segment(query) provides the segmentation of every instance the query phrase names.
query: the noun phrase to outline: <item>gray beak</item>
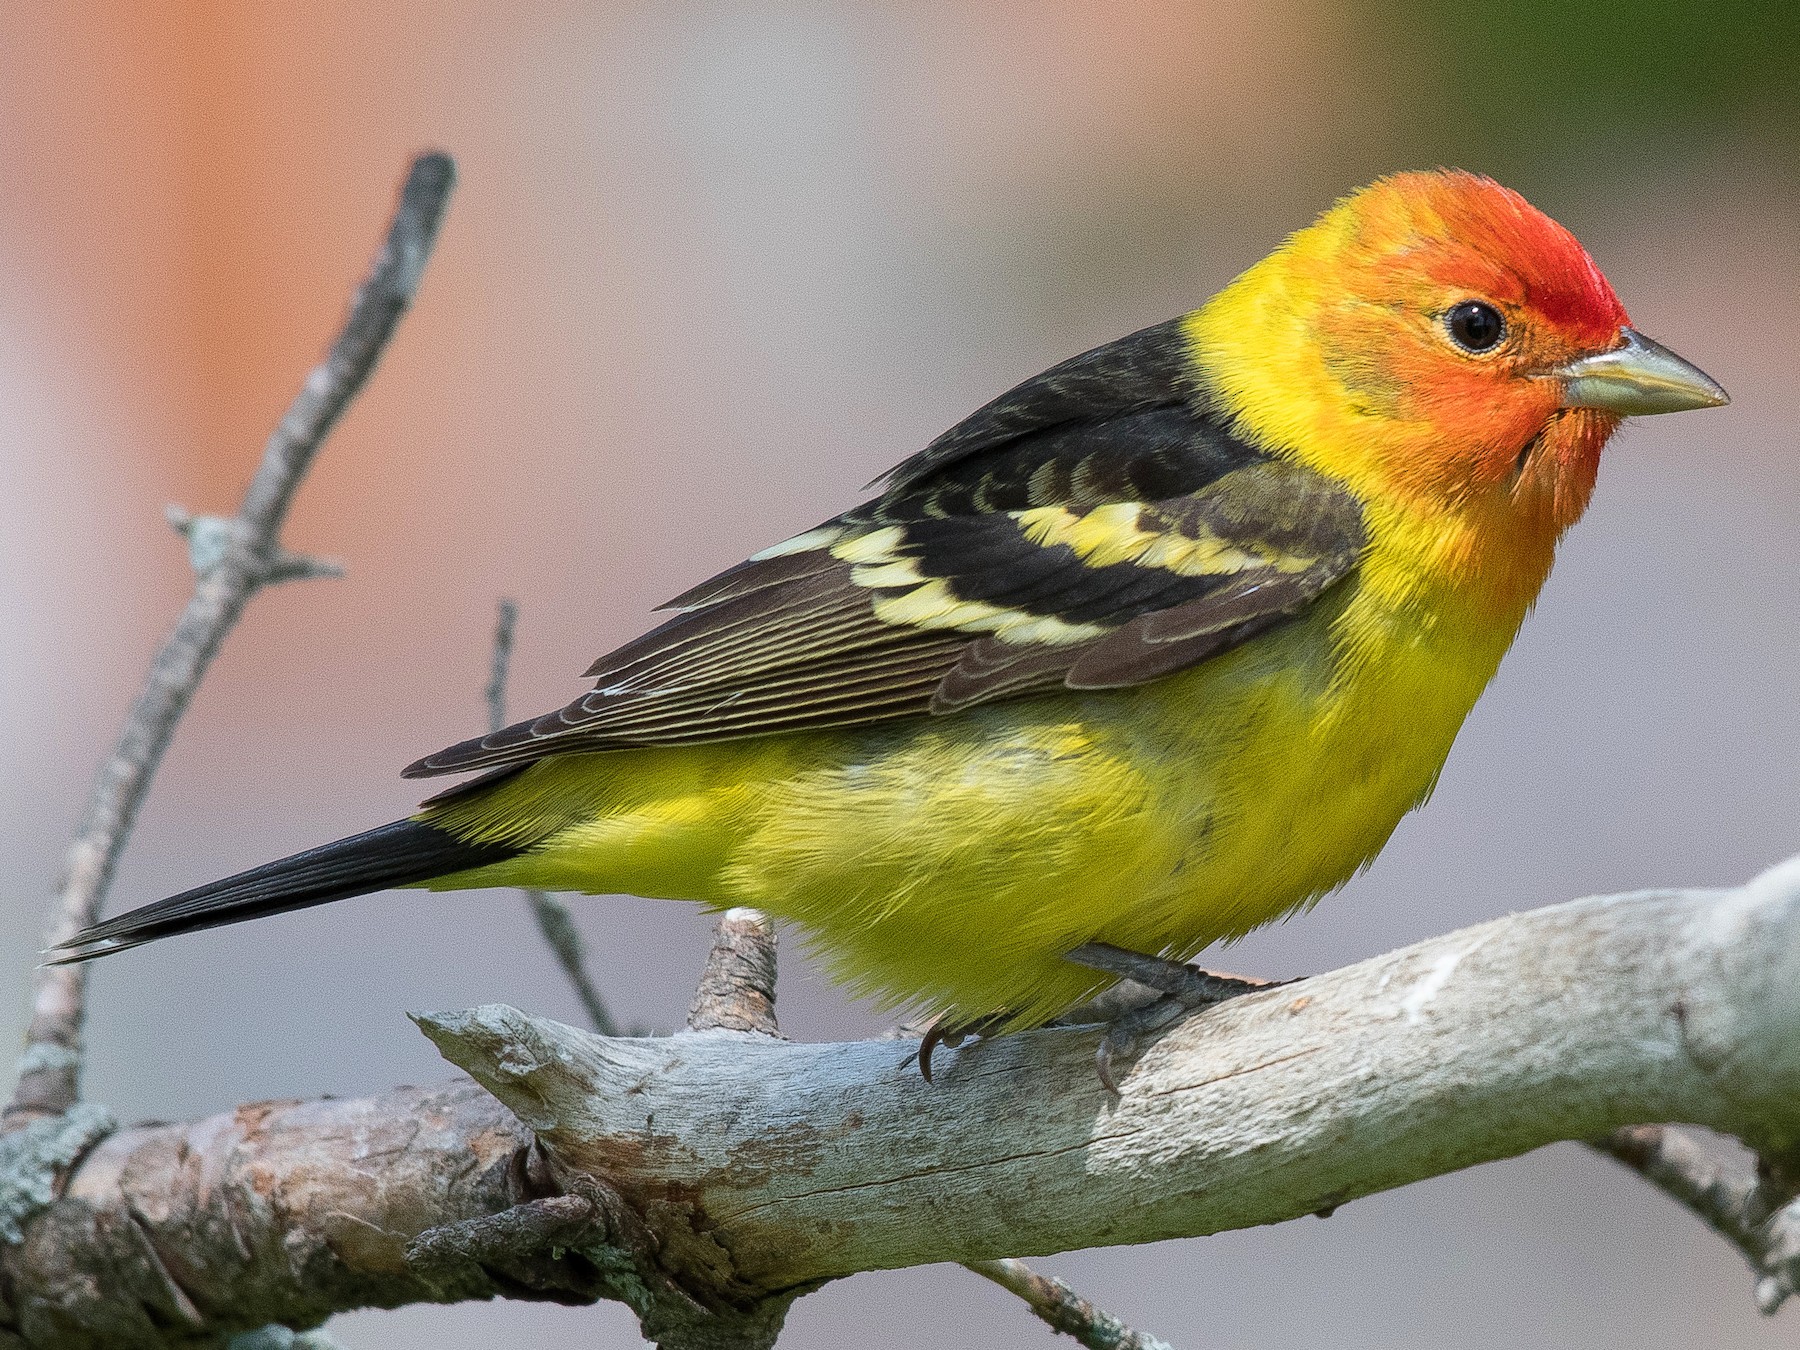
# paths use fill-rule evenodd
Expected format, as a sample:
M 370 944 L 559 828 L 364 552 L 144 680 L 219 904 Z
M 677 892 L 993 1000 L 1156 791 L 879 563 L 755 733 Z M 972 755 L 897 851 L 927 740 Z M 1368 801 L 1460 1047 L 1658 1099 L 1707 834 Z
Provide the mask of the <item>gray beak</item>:
M 1566 408 L 1595 408 L 1623 415 L 1643 415 L 1722 406 L 1731 402 L 1725 390 L 1701 370 L 1654 341 L 1628 327 L 1621 329 L 1622 346 L 1573 361 L 1547 373 L 1564 381 L 1562 406 Z

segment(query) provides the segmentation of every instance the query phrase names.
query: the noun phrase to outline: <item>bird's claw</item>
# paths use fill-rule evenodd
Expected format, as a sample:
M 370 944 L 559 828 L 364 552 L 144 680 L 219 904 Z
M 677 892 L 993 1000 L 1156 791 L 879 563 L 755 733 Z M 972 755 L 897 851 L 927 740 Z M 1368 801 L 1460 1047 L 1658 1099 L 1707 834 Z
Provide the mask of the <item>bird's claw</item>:
M 1115 1097 L 1121 1094 L 1113 1062 L 1135 1055 L 1141 1038 L 1170 1024 L 1186 1014 L 1277 983 L 1216 974 L 1189 965 L 1101 943 L 1087 943 L 1069 952 L 1067 958 L 1078 964 L 1110 973 L 1157 991 L 1159 997 L 1110 1019 L 1096 1049 L 1095 1068 L 1102 1085 Z
M 936 1018 L 923 1033 L 917 1053 L 917 1060 L 922 1077 L 928 1084 L 933 1082 L 932 1057 L 935 1049 L 941 1046 L 954 1049 L 960 1046 L 969 1038 L 982 1036 L 1008 1021 L 1008 1013 L 996 1013 L 958 1023 L 945 1017 Z
M 1166 995 L 1120 1016 L 1107 1025 L 1096 1050 L 1095 1061 L 1096 1072 L 1103 1086 L 1115 1097 L 1121 1094 L 1113 1067 L 1114 1056 L 1128 1058 L 1136 1053 L 1141 1037 L 1168 1025 L 1191 1009 L 1174 997 Z

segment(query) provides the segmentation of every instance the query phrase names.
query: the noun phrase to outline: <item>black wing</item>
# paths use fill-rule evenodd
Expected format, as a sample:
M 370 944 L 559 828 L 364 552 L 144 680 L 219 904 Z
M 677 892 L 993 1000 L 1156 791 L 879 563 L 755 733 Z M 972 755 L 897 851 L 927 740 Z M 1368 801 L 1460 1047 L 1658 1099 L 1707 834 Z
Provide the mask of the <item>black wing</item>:
M 449 748 L 409 766 L 407 776 L 506 768 L 559 752 L 714 740 L 933 713 L 1060 688 L 1104 688 L 1137 684 L 1190 666 L 1293 615 L 1354 566 L 1364 541 L 1359 507 L 1340 484 L 1235 439 L 1184 381 L 1186 358 L 1179 320 L 1141 332 L 1057 366 L 989 404 L 890 474 L 881 497 L 752 558 L 670 602 L 674 618 L 594 663 L 595 690 L 560 711 Z

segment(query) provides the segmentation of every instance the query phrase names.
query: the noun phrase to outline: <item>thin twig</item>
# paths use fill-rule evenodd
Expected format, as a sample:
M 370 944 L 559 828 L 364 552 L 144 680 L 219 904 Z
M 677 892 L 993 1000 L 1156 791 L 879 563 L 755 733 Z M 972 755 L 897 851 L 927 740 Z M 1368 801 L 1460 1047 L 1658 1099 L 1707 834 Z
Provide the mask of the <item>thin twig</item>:
M 484 693 L 490 731 L 499 731 L 506 723 L 506 693 L 511 659 L 515 642 L 518 610 L 517 602 L 509 598 L 502 598 L 497 604 L 496 621 L 492 641 L 489 678 Z
M 1080 1296 L 1062 1280 L 1038 1273 L 1016 1258 L 966 1263 L 966 1268 L 1017 1295 L 1029 1305 L 1033 1313 L 1056 1331 L 1068 1335 L 1090 1350 L 1172 1350 L 1167 1341 L 1135 1330 Z
M 214 654 L 253 594 L 279 581 L 329 573 L 332 565 L 286 553 L 278 537 L 294 493 L 325 438 L 365 382 L 416 292 L 455 178 L 451 158 L 434 152 L 414 159 L 383 246 L 325 360 L 314 369 L 270 438 L 236 515 L 228 520 L 174 516 L 171 522 L 187 539 L 196 577 L 195 589 L 174 630 L 157 653 L 116 748 L 99 771 L 87 809 L 68 852 L 46 932 L 46 944 L 55 947 L 94 922 L 153 775 Z M 18 1084 L 4 1118 L 8 1127 L 62 1113 L 78 1100 L 87 965 L 39 968 Z
M 623 1034 L 587 971 L 583 946 L 569 910 L 559 901 L 541 889 L 522 889 L 540 932 L 571 983 L 595 1030 L 604 1036 L 618 1036 Z M 485 691 L 490 731 L 498 731 L 506 724 L 506 690 L 519 610 L 515 601 L 503 598 L 498 604 L 488 683 Z
M 1733 1169 L 1728 1162 L 1685 1133 L 1652 1125 L 1628 1127 L 1593 1142 L 1593 1147 L 1613 1157 L 1683 1205 L 1739 1250 L 1756 1275 L 1755 1298 L 1763 1314 L 1774 1314 L 1800 1287 L 1800 1204 L 1792 1187 L 1747 1166 Z

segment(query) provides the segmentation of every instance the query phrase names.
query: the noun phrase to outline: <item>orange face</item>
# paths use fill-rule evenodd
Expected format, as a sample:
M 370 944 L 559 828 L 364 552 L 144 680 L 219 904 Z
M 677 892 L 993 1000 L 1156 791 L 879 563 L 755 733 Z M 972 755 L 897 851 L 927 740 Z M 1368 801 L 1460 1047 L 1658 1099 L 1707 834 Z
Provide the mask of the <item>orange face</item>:
M 1320 223 L 1332 226 L 1341 288 L 1334 299 L 1321 296 L 1317 317 L 1321 360 L 1345 399 L 1394 425 L 1382 439 L 1388 482 L 1410 494 L 1453 507 L 1501 494 L 1556 535 L 1580 516 L 1591 494 L 1601 448 L 1617 425 L 1617 416 L 1601 410 L 1565 408 L 1561 372 L 1576 360 L 1621 346 L 1629 317 L 1606 280 L 1573 235 L 1510 190 L 1473 174 L 1407 174 L 1383 181 L 1348 201 Z
M 1250 435 L 1349 482 L 1365 495 L 1426 514 L 1510 520 L 1512 532 L 1550 542 L 1585 509 L 1602 447 L 1624 411 L 1657 411 L 1620 396 L 1573 397 L 1579 375 L 1600 354 L 1645 348 L 1608 283 L 1573 235 L 1506 187 L 1469 173 L 1438 171 L 1395 175 L 1345 199 L 1236 281 L 1190 321 L 1197 355 L 1220 399 Z M 1723 396 L 1706 378 L 1656 347 L 1661 356 Z

